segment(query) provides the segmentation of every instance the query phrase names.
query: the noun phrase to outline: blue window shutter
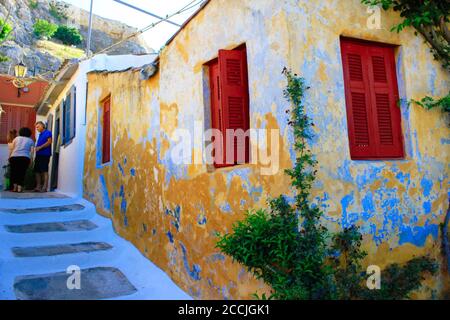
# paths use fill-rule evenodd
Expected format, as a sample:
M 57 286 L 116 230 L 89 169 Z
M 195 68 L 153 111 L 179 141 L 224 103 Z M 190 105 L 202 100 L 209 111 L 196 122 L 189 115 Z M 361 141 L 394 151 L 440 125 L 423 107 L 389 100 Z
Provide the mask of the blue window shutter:
M 70 125 L 71 105 L 71 94 L 70 94 L 66 97 L 65 101 L 64 106 L 65 104 L 64 113 L 64 144 L 68 143 L 70 140 Z
M 74 87 L 72 87 L 71 94 L 71 103 L 70 126 L 70 134 L 69 139 L 71 140 L 75 137 L 76 131 L 76 88 Z
M 67 113 L 66 99 L 64 99 L 62 105 L 62 131 L 61 129 L 62 135 L 62 145 L 65 145 L 66 139 L 66 111 Z

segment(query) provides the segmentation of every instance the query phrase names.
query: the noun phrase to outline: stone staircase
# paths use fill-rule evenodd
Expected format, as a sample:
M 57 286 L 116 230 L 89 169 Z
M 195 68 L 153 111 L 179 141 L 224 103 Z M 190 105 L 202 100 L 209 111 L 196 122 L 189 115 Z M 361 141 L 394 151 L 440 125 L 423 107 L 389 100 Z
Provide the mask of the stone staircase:
M 54 299 L 62 300 L 79 299 L 167 299 L 174 300 L 191 298 L 173 283 L 167 275 L 139 252 L 132 244 L 118 236 L 114 231 L 111 221 L 97 214 L 94 205 L 83 199 L 76 199 L 53 194 L 35 195 L 20 195 L 19 200 L 15 195 L 3 193 L 0 197 L 0 299 L 37 299 L 41 300 Z

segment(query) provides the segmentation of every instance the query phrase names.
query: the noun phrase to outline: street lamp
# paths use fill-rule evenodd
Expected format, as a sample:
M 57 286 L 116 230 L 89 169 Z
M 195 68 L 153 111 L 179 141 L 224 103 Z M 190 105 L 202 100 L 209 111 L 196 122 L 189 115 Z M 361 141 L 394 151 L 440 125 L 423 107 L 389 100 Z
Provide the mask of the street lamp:
M 14 67 L 15 73 L 15 77 L 18 78 L 24 78 L 27 72 L 27 68 L 23 62 L 22 61 Z
M 27 71 L 27 68 L 25 64 L 21 61 L 21 62 L 16 65 L 15 65 L 14 69 L 15 75 L 15 79 L 13 80 L 13 84 L 17 89 L 18 87 L 18 95 L 16 96 L 20 97 L 21 95 L 21 89 L 25 88 L 26 84 L 25 80 L 24 79 L 26 75 Z

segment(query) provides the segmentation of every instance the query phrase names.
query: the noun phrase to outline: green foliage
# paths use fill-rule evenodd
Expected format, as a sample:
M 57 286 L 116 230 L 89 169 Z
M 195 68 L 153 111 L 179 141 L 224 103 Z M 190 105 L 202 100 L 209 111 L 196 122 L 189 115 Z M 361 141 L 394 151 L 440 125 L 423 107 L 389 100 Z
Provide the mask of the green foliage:
M 363 286 L 367 276 L 363 271 L 361 264 L 361 260 L 367 256 L 367 253 L 361 249 L 362 236 L 357 227 L 352 226 L 334 235 L 331 250 L 331 263 L 335 271 L 334 277 L 335 276 L 337 295 L 340 299 L 359 299 L 365 290 Z
M 435 274 L 438 270 L 438 266 L 436 262 L 428 257 L 418 257 L 409 261 L 403 266 L 396 264 L 392 264 L 382 271 L 382 275 L 381 290 L 365 290 L 362 294 L 360 298 L 382 300 L 397 300 L 409 298 L 411 292 L 420 288 L 421 286 L 421 282 L 425 279 L 423 275 L 426 273 Z
M 444 97 L 439 99 L 435 99 L 431 97 L 427 96 L 419 101 L 413 100 L 412 99 L 410 103 L 414 103 L 428 110 L 433 109 L 439 109 L 443 112 L 449 113 L 450 111 L 450 92 Z
M 77 45 L 81 43 L 83 39 L 83 38 L 78 29 L 64 25 L 60 25 L 55 33 L 53 37 L 58 40 L 62 41 L 63 44 L 68 45 Z
M 34 25 L 33 27 L 34 31 L 34 34 L 40 38 L 50 38 L 54 35 L 58 28 L 58 26 L 46 20 L 42 19 L 38 19 Z
M 272 287 L 269 298 L 264 293 L 261 297 L 255 294 L 255 298 L 268 299 L 391 299 L 407 298 L 410 292 L 419 288 L 424 272 L 436 273 L 437 268 L 435 262 L 427 257 L 413 259 L 404 266 L 391 265 L 383 272 L 381 290 L 370 291 L 366 286 L 367 275 L 362 266 L 362 260 L 368 255 L 361 248 L 362 236 L 357 227 L 353 226 L 333 235 L 321 223 L 323 212 L 309 201 L 311 189 L 315 180 L 317 162 L 307 144 L 307 140 L 312 138 L 311 128 L 314 124 L 306 113 L 303 103 L 304 94 L 307 89 L 304 79 L 284 68 L 284 73 L 288 83 L 283 95 L 292 105 L 290 125 L 293 129 L 295 140 L 294 146 L 297 156 L 294 168 L 285 171 L 291 177 L 292 185 L 296 190 L 295 202 L 291 205 L 283 195 L 269 201 L 269 208 L 246 212 L 244 220 L 234 223 L 232 233 L 220 235 L 216 245 L 221 251 L 247 267 L 248 271 Z
M 36 186 L 35 174 L 33 168 L 33 163 L 31 163 L 26 172 L 24 184 L 24 189 L 27 190 L 33 190 Z
M 29 0 L 29 7 L 32 9 L 38 9 L 36 8 L 40 5 L 39 4 L 37 0 Z
M 8 23 L 4 20 L 0 18 L 0 45 L 9 39 L 13 29 L 13 27 Z M 0 53 L 0 63 L 8 61 L 9 59 L 8 57 Z
M 13 29 L 13 28 L 10 24 L 6 22 L 2 19 L 0 17 L 0 44 L 9 39 L 10 36 Z
M 68 17 L 67 11 L 68 5 L 57 1 L 51 1 L 49 4 L 49 13 L 56 19 L 61 22 L 67 19 Z
M 423 1 L 412 0 L 361 0 L 363 4 L 374 6 L 380 5 L 385 10 L 393 10 L 399 12 L 404 21 L 392 27 L 392 31 L 400 32 L 407 27 L 412 27 L 416 29 L 416 34 L 420 33 L 430 45 L 435 58 L 440 61 L 446 69 L 450 70 L 450 32 L 448 28 L 450 9 L 450 1 L 422 0 Z

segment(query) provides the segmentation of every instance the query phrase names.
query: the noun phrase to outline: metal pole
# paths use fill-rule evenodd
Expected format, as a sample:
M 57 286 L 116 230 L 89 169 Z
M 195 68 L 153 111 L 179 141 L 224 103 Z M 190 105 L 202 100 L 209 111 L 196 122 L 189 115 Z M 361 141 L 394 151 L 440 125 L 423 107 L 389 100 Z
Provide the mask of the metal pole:
M 95 0 L 91 0 L 90 9 L 89 21 L 88 34 L 87 44 L 86 51 L 86 56 L 89 58 L 91 55 L 91 44 L 92 28 L 93 10 L 93 1 Z

